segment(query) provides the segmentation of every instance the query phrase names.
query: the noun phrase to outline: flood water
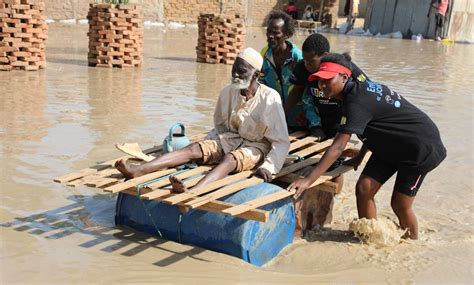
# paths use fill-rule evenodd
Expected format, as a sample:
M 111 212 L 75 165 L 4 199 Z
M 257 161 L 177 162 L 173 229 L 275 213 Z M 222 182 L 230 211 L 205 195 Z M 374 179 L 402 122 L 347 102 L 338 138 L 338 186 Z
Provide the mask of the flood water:
M 47 69 L 37 72 L 0 72 L 0 280 L 3 285 L 15 282 L 30 283 L 151 282 L 178 283 L 302 283 L 325 282 L 352 283 L 384 282 L 393 283 L 472 283 L 474 275 L 473 115 L 474 71 L 474 45 L 444 44 L 438 42 L 364 38 L 327 34 L 333 51 L 349 51 L 354 60 L 373 80 L 387 84 L 430 115 L 437 124 L 448 152 L 448 158 L 425 179 L 414 205 L 419 221 L 421 239 L 384 247 L 354 242 L 347 233 L 349 224 L 357 215 L 354 193 L 354 184 L 361 170 L 347 174 L 343 193 L 336 197 L 333 223 L 322 229 L 313 231 L 307 239 L 298 241 L 289 246 L 273 261 L 261 268 L 254 267 L 236 258 L 195 247 L 157 239 L 151 236 L 113 227 L 115 196 L 85 187 L 73 188 L 53 183 L 53 178 L 121 155 L 112 145 L 118 142 L 138 142 L 145 148 L 161 143 L 169 127 L 176 122 L 184 122 L 190 135 L 212 128 L 212 112 L 220 89 L 229 82 L 231 66 L 196 64 L 195 59 L 196 29 L 167 30 L 160 28 L 146 29 L 145 35 L 144 65 L 135 69 L 104 69 L 87 67 L 87 26 L 64 26 L 51 24 L 47 46 Z M 397 221 L 389 205 L 393 178 L 380 191 L 376 198 L 380 217 Z M 260 50 L 265 43 L 263 29 L 248 31 L 246 45 Z M 299 34 L 292 39 L 300 47 L 306 35 Z

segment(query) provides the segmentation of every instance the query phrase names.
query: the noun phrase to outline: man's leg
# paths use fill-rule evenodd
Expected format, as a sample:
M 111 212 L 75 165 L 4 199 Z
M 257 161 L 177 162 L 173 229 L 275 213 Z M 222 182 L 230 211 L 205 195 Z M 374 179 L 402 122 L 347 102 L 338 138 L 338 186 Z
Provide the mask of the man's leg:
M 227 176 L 230 173 L 236 168 L 237 164 L 236 160 L 232 154 L 228 153 L 223 158 L 215 168 L 214 168 L 196 184 L 193 188 L 198 188 Z M 174 176 L 170 176 L 170 181 L 172 185 L 174 192 L 180 192 L 178 193 L 184 192 L 188 190 L 182 181 L 178 178 Z
M 240 172 L 252 169 L 263 159 L 263 153 L 258 149 L 254 147 L 244 147 L 233 151 L 223 156 L 221 155 L 222 158 L 217 166 L 194 186 L 193 189 L 200 187 L 212 182 L 220 179 L 224 177 L 233 171 Z M 173 177 L 169 177 L 172 184 L 174 191 L 179 192 L 183 192 L 188 190 L 179 178 Z
M 132 178 L 140 176 L 157 171 L 163 169 L 180 165 L 186 163 L 190 161 L 201 159 L 203 157 L 203 153 L 199 144 L 197 143 L 192 143 L 186 147 L 163 155 L 149 162 L 139 165 L 135 166 L 127 165 L 124 160 L 120 160 L 116 162 L 115 167 L 127 178 Z

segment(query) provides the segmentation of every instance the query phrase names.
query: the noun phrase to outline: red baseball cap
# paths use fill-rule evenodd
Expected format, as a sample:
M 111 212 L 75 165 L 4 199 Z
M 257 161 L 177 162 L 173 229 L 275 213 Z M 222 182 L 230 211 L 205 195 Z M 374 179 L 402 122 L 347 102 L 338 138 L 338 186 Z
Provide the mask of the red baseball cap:
M 351 70 L 339 64 L 331 62 L 324 62 L 320 64 L 319 70 L 315 73 L 311 74 L 308 78 L 309 81 L 314 81 L 320 78 L 325 79 L 330 79 L 334 77 L 338 74 L 346 74 L 349 76 L 353 75 L 352 74 Z

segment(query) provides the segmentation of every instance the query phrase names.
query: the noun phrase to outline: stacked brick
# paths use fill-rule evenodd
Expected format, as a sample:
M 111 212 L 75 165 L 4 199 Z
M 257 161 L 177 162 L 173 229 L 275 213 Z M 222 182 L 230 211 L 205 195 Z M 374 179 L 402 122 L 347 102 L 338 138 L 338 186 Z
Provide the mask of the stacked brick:
M 198 43 L 196 49 L 198 62 L 215 63 L 233 64 L 239 52 L 243 49 L 244 44 L 245 30 L 243 18 L 238 14 L 233 15 L 213 14 L 200 14 L 198 21 L 198 30 L 199 34 L 198 39 Z
M 36 4 L 29 0 L 0 0 L 0 71 L 9 71 L 13 69 L 32 70 L 37 70 L 45 67 L 45 44 L 47 37 L 47 25 L 45 22 L 45 16 L 43 16 L 44 4 L 40 2 Z
M 88 15 L 89 25 L 89 47 L 88 60 L 89 66 L 106 67 L 120 67 L 120 68 L 140 66 L 142 62 L 143 42 L 143 37 L 144 33 L 143 26 L 143 13 L 140 6 L 132 5 L 98 4 L 91 4 Z

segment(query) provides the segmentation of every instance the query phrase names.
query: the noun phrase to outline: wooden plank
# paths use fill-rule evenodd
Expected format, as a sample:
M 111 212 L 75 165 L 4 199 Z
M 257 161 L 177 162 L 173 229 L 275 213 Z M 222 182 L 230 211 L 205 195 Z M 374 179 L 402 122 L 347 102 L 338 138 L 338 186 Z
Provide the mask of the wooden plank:
M 83 177 L 89 175 L 97 173 L 99 171 L 110 167 L 110 165 L 97 165 L 90 168 L 80 170 L 80 171 L 72 173 L 57 177 L 58 178 L 53 179 L 53 181 L 59 183 L 63 183 L 75 180 Z
M 294 195 L 296 191 L 289 191 L 283 190 L 271 194 L 260 197 L 242 204 L 234 206 L 234 207 L 223 210 L 222 209 L 222 213 L 234 216 L 245 212 L 259 207 L 285 198 Z
M 279 178 L 288 174 L 296 171 L 308 166 L 315 164 L 319 162 L 322 156 L 322 154 L 318 154 L 314 156 L 313 156 L 302 161 L 297 162 L 290 165 L 284 168 L 276 175 L 274 175 L 274 179 L 279 179 Z
M 313 186 L 319 185 L 328 181 L 340 175 L 353 169 L 351 166 L 342 165 L 337 168 L 331 171 L 327 172 L 319 177 L 310 187 L 315 187 Z M 304 176 L 300 176 L 292 173 L 278 179 L 281 181 L 287 183 L 291 183 L 297 179 L 304 178 Z
M 147 174 L 143 176 L 137 177 L 124 182 L 120 184 L 115 185 L 105 188 L 104 191 L 109 192 L 115 193 L 126 190 L 135 188 L 138 184 L 144 183 L 163 176 L 171 174 L 177 171 L 177 169 L 173 168 L 169 169 Z
M 199 166 L 193 169 L 190 169 L 175 175 L 174 176 L 182 180 L 199 174 L 203 174 L 203 173 L 212 169 L 212 166 Z M 171 184 L 169 180 L 170 179 L 164 179 L 147 185 L 147 187 L 153 190 L 153 189 L 157 189 L 164 186 Z
M 340 192 L 336 192 L 337 188 L 336 185 L 338 184 L 330 181 L 327 181 L 323 183 L 311 188 L 317 188 L 317 190 L 334 193 L 334 194 L 338 194 Z M 296 180 L 305 177 L 292 173 L 290 173 L 278 179 L 278 181 L 284 182 L 290 184 Z
M 351 166 L 342 165 L 337 168 L 328 172 L 327 172 L 319 177 L 310 187 L 313 187 L 317 185 L 321 184 L 338 176 L 353 169 L 353 167 Z
M 232 203 L 221 201 L 211 201 L 196 209 L 200 210 L 222 214 L 222 211 L 236 206 L 237 205 Z M 268 211 L 258 209 L 254 209 L 238 215 L 234 215 L 237 217 L 248 220 L 253 220 L 261 222 L 267 222 L 270 214 Z M 136 195 L 136 190 L 125 190 L 121 193 L 132 195 Z M 143 193 L 146 193 L 147 189 L 143 189 Z M 178 205 L 183 206 L 183 203 L 178 203 Z
M 289 135 L 289 138 L 290 142 L 303 137 L 307 135 L 308 133 L 309 132 L 301 131 L 296 131 L 298 132 L 294 132 Z
M 71 187 L 75 187 L 79 186 L 83 184 L 84 180 L 80 179 L 76 179 L 76 180 L 71 181 L 66 184 L 67 186 Z
M 203 194 L 207 193 L 226 185 L 248 177 L 254 172 L 250 171 L 245 171 L 240 173 L 233 175 L 228 176 L 224 178 L 210 183 L 202 187 L 185 192 L 163 200 L 163 202 L 174 204 L 197 196 Z
M 190 201 L 186 202 L 185 205 L 194 208 L 198 207 L 205 204 L 210 201 L 215 200 L 249 187 L 262 183 L 263 179 L 256 177 L 252 177 L 241 182 L 235 183 L 213 192 L 203 197 L 200 197 Z
M 319 162 L 323 155 L 321 152 L 320 154 L 314 155 L 302 161 L 298 162 L 295 163 L 282 169 L 275 177 L 275 179 L 285 182 L 289 183 L 293 182 L 286 182 L 290 180 L 288 179 L 283 178 L 283 177 L 301 169 L 308 166 L 315 164 Z M 345 149 L 350 149 L 355 146 L 354 145 L 354 144 L 350 142 L 347 144 Z M 293 176 L 288 176 L 291 177 L 295 177 Z
M 316 141 L 316 138 L 312 137 L 306 137 L 300 140 L 297 140 L 291 143 L 290 145 L 289 152 L 290 152 L 294 150 Z
M 113 168 L 108 168 L 104 170 L 96 173 L 95 174 L 83 177 L 81 180 L 83 180 L 82 184 L 92 187 L 100 187 L 97 185 L 99 185 L 103 186 L 106 180 L 107 184 L 111 184 L 115 179 L 115 182 L 119 182 L 123 181 L 123 176 L 117 169 Z M 117 177 L 108 177 L 112 175 L 114 175 Z
M 296 192 L 292 191 L 281 191 L 275 193 L 258 198 L 240 205 L 233 208 L 224 210 L 223 213 L 233 215 L 241 213 L 251 209 L 253 209 L 284 198 L 293 195 Z M 323 175 L 318 178 L 309 188 L 317 186 L 334 178 L 335 177 L 340 175 L 352 169 L 353 169 L 352 165 L 350 166 L 342 165 L 337 168 L 331 171 L 327 172 Z M 293 193 L 290 195 L 284 194 L 287 193 Z M 299 176 L 298 178 L 303 178 L 303 176 Z
M 205 175 L 201 175 L 197 177 L 186 181 L 184 183 L 188 189 L 196 185 L 201 179 L 205 177 Z
M 108 186 L 111 184 L 121 181 L 115 178 L 101 178 L 94 181 L 87 181 L 83 184 L 90 187 L 101 188 Z
M 315 144 L 303 149 L 293 153 L 290 154 L 292 155 L 296 155 L 301 157 L 305 157 L 311 154 L 316 152 L 320 152 L 325 150 L 331 146 L 333 141 L 331 140 L 326 140 L 326 141 Z

